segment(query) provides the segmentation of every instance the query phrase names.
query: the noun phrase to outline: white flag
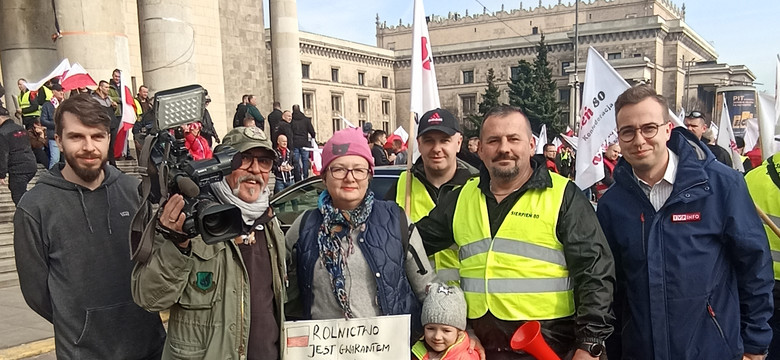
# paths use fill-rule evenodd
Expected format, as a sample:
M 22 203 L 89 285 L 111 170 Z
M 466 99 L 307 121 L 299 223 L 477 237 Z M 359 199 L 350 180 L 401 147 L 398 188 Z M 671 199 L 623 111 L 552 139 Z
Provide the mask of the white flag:
M 411 70 L 410 110 L 417 115 L 416 122 L 426 112 L 433 109 L 440 108 L 440 102 L 430 41 L 422 0 L 414 0 L 414 9 Z M 417 130 L 418 126 L 415 126 L 410 137 L 416 138 Z
M 745 146 L 743 152 L 746 153 L 754 149 L 758 144 L 760 134 L 759 125 L 759 120 L 756 118 L 747 119 L 746 127 L 746 131 L 743 138 L 745 142 Z
M 581 189 L 585 189 L 604 178 L 603 160 L 601 148 L 610 135 L 616 128 L 616 122 L 614 104 L 618 96 L 631 87 L 627 83 L 595 49 L 591 47 L 588 53 L 582 102 L 579 137 L 576 158 L 576 173 L 575 182 Z
M 58 65 L 55 69 L 38 82 L 33 83 L 25 82 L 25 85 L 29 91 L 37 91 L 41 87 L 48 81 L 53 78 L 62 76 L 70 69 L 70 65 L 69 60 L 65 57 Z
M 774 108 L 775 102 L 775 97 L 763 93 L 759 93 L 759 136 L 761 140 L 761 145 L 762 159 L 765 159 L 775 153 L 776 151 L 774 144 L 775 140 L 777 115 Z
M 357 128 L 357 126 L 356 126 L 346 119 L 345 117 L 341 116 L 340 117 L 342 121 L 342 126 L 343 124 L 344 128 Z
M 536 154 L 543 154 L 544 152 L 544 148 L 547 142 L 547 137 L 546 124 L 543 124 L 537 141 L 536 148 Z
M 732 167 L 740 172 L 744 172 L 744 169 L 740 154 L 737 151 L 737 147 L 732 127 L 731 119 L 726 105 L 724 101 L 720 119 L 720 135 L 717 139 L 717 145 L 729 151 L 732 159 Z
M 780 124 L 780 55 L 777 55 L 776 66 L 776 78 L 775 91 L 776 89 L 775 96 L 775 107 L 774 105 L 775 113 L 775 125 Z M 763 154 L 764 158 L 766 158 L 772 154 Z
M 399 136 L 403 141 L 403 143 L 407 143 L 408 139 L 409 139 L 409 135 L 402 126 L 400 126 L 392 133 Z

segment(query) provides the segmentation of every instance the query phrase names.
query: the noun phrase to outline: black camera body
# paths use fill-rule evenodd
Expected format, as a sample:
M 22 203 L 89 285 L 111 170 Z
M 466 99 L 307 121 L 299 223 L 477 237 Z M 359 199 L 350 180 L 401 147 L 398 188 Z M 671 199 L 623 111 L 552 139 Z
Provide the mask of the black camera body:
M 181 194 L 186 204 L 182 210 L 186 217 L 182 230 L 186 239 L 200 235 L 205 243 L 212 244 L 232 239 L 242 234 L 243 224 L 240 209 L 234 205 L 217 203 L 208 190 L 208 185 L 220 181 L 241 165 L 241 156 L 236 150 L 228 146 L 224 146 L 209 159 L 194 161 L 185 145 L 184 131 L 181 125 L 202 119 L 203 101 L 197 102 L 197 94 L 205 91 L 201 86 L 194 85 L 185 87 L 158 92 L 155 97 L 155 124 L 148 136 L 152 136 L 146 170 L 151 183 L 148 199 L 152 204 L 158 204 L 172 194 Z M 182 120 L 171 121 L 172 115 L 166 115 L 165 105 L 168 98 L 173 98 L 175 107 L 187 112 Z M 184 100 L 178 99 L 182 93 L 189 94 Z

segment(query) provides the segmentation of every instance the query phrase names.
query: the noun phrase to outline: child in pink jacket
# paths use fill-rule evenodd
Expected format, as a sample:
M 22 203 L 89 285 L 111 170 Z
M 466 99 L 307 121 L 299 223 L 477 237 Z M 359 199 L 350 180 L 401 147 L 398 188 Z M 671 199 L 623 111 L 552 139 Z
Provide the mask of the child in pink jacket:
M 424 328 L 424 337 L 412 347 L 412 352 L 415 358 L 421 360 L 479 360 L 478 351 L 469 352 L 470 338 L 465 331 L 466 325 L 466 303 L 463 292 L 460 288 L 438 283 L 432 283 L 428 289 L 428 294 L 423 304 L 421 320 Z

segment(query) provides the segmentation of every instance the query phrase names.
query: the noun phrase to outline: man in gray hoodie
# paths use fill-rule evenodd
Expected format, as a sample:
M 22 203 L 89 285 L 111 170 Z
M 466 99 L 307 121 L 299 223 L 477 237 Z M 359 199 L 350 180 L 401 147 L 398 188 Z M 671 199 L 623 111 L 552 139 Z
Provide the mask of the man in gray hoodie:
M 63 359 L 159 359 L 163 348 L 165 332 L 158 314 L 145 311 L 134 303 L 131 295 L 130 278 L 133 265 L 130 259 L 128 237 L 131 220 L 140 203 L 137 180 L 106 164 L 109 151 L 109 117 L 97 101 L 86 95 L 77 95 L 61 103 L 55 115 L 56 139 L 67 163 L 54 167 L 42 176 L 35 187 L 26 193 L 19 203 L 14 218 L 14 246 L 21 289 L 27 304 L 40 315 L 54 325 L 57 357 Z

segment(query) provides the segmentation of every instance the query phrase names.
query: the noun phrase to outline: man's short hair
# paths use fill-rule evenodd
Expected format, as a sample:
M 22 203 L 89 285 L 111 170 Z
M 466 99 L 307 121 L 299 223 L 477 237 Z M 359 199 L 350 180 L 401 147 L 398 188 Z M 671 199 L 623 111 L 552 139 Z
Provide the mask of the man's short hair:
M 525 120 L 529 139 L 533 136 L 529 119 L 528 118 L 521 108 L 509 105 L 500 105 L 489 110 L 484 116 L 482 120 L 482 124 L 490 117 L 506 117 L 512 114 L 517 113 L 521 115 Z M 482 132 L 480 128 L 480 133 L 479 138 L 481 141 Z
M 139 88 L 139 91 L 142 89 L 146 88 L 147 89 L 149 88 L 145 85 L 141 85 Z
M 300 106 L 298 104 L 295 104 L 292 106 L 292 110 L 295 112 L 300 112 Z
M 276 101 L 274 101 L 272 105 L 272 107 L 276 109 L 276 108 L 280 108 L 281 106 L 280 102 Z
M 369 142 L 372 143 L 376 142 L 381 136 L 386 135 L 386 132 L 382 130 L 376 130 L 370 135 Z
M 248 95 L 247 97 L 247 101 L 250 101 L 256 97 L 253 95 Z
M 477 136 L 471 136 L 468 140 L 468 141 L 472 141 L 479 140 L 479 137 Z
M 242 96 L 242 101 L 245 101 L 249 99 L 247 98 L 251 95 L 245 94 L 243 95 Z
M 57 135 L 61 137 L 63 132 L 62 125 L 63 113 L 68 112 L 76 116 L 82 124 L 91 127 L 102 127 L 106 132 L 110 132 L 110 125 L 111 119 L 103 106 L 90 95 L 81 93 L 72 96 L 61 103 L 56 110 L 54 115 L 55 129 Z
M 667 123 L 672 121 L 667 99 L 661 95 L 658 94 L 652 86 L 646 84 L 642 84 L 628 89 L 619 95 L 615 103 L 615 117 L 617 122 L 617 116 L 622 107 L 629 105 L 635 105 L 649 98 L 653 99 L 662 106 L 664 123 Z
M 546 143 L 548 144 L 545 144 L 543 150 L 546 152 L 548 149 L 548 147 L 552 147 L 555 148 L 555 144 L 550 143 Z
M 105 84 L 109 84 L 108 81 L 103 80 L 99 80 L 101 81 L 99 82 L 98 87 L 102 86 L 105 82 Z
M 118 69 L 114 69 L 112 72 L 112 75 L 116 73 L 120 73 L 121 76 L 121 70 L 117 68 Z

